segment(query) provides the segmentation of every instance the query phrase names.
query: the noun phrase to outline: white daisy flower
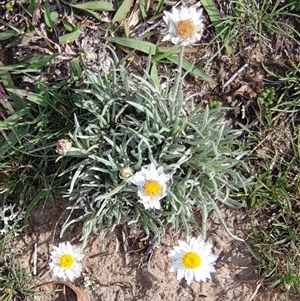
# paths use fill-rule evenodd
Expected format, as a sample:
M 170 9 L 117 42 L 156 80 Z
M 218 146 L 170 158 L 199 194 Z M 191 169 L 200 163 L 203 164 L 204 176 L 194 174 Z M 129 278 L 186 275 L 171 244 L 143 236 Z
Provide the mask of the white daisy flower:
M 194 279 L 199 282 L 201 281 L 206 282 L 206 280 L 211 278 L 210 273 L 215 272 L 215 268 L 213 266 L 218 257 L 212 254 L 211 255 L 212 245 L 204 242 L 201 237 L 196 238 L 187 236 L 187 242 L 182 241 L 178 241 L 179 246 L 175 246 L 173 250 L 170 252 L 169 257 L 175 261 L 173 265 L 170 270 L 170 272 L 177 272 L 177 280 L 186 279 L 188 285 L 190 285 Z
M 163 173 L 163 167 L 156 168 L 152 162 L 148 167 L 142 167 L 141 171 L 136 173 L 131 177 L 130 182 L 137 186 L 138 186 L 138 195 L 140 198 L 140 202 L 144 205 L 145 209 L 161 209 L 160 200 L 166 196 L 166 182 L 170 179 L 170 175 Z
M 172 43 L 176 45 L 187 46 L 193 44 L 201 39 L 204 27 L 202 16 L 203 8 L 197 11 L 195 7 L 183 7 L 177 8 L 173 7 L 171 11 L 172 12 L 164 11 L 165 16 L 163 18 L 168 27 L 168 33 L 163 39 L 163 41 L 171 40 Z
M 52 260 L 49 265 L 55 276 L 59 278 L 63 278 L 64 280 L 69 279 L 69 281 L 73 281 L 76 278 L 80 276 L 82 270 L 82 266 L 79 262 L 84 256 L 79 248 L 75 248 L 68 242 L 66 243 L 60 243 L 58 248 L 54 246 L 50 256 L 51 260 Z

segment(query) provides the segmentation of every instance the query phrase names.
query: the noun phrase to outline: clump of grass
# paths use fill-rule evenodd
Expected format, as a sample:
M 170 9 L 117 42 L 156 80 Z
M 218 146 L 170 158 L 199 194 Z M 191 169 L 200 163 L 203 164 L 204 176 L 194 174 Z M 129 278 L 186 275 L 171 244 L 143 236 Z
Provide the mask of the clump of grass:
M 34 298 L 35 292 L 31 288 L 33 284 L 33 278 L 27 270 L 21 267 L 21 266 L 15 259 L 12 250 L 8 248 L 9 244 L 11 240 L 14 235 L 14 230 L 9 231 L 5 234 L 0 236 L 0 294 L 3 301 L 8 301 L 15 300 L 13 301 L 24 300 L 35 300 Z
M 273 77 L 279 81 L 280 85 L 280 93 L 277 104 L 273 106 L 272 110 L 276 112 L 298 113 L 300 104 L 299 100 L 300 88 L 299 82 L 300 68 L 299 62 L 294 62 L 292 57 L 290 61 L 290 66 L 285 66 L 285 75 L 279 75 L 272 73 L 266 69 Z
M 297 40 L 299 37 L 299 32 L 285 20 L 283 18 L 295 19 L 295 21 L 298 17 L 297 13 L 292 11 L 296 4 L 292 2 L 282 5 L 281 0 L 276 0 L 271 6 L 268 0 L 257 1 L 253 0 L 243 0 L 239 1 L 230 1 L 230 8 L 233 12 L 221 20 L 216 26 L 224 30 L 223 36 L 227 36 L 226 40 L 229 41 L 235 38 L 242 37 L 243 42 L 245 36 L 255 41 L 258 40 L 263 47 L 271 43 L 271 35 L 278 35 L 285 36 L 292 40 Z
M 79 159 L 62 173 L 70 176 L 66 197 L 75 203 L 70 209 L 77 212 L 77 218 L 68 220 L 62 230 L 64 233 L 68 227 L 81 221 L 83 222 L 82 237 L 85 242 L 90 232 L 94 230 L 104 236 L 106 232 L 111 231 L 118 225 L 125 222 L 130 226 L 140 222 L 148 236 L 153 232 L 158 238 L 165 224 L 172 223 L 176 228 L 182 225 L 187 233 L 189 222 L 199 227 L 195 220 L 195 212 L 200 210 L 202 214 L 202 236 L 206 236 L 206 220 L 210 211 L 215 210 L 225 228 L 230 233 L 222 218 L 219 207 L 224 204 L 233 208 L 242 208 L 244 204 L 234 199 L 234 193 L 246 189 L 247 180 L 237 172 L 236 167 L 243 166 L 241 159 L 245 153 L 239 151 L 237 138 L 241 131 L 231 129 L 227 124 L 225 117 L 227 110 L 223 108 L 212 109 L 195 106 L 191 100 L 192 112 L 188 115 L 183 108 L 184 99 L 180 89 L 175 101 L 168 97 L 171 89 L 157 86 L 145 72 L 144 78 L 127 73 L 122 67 L 113 51 L 114 65 L 109 73 L 94 74 L 87 71 L 86 88 L 74 90 L 74 104 L 80 109 L 81 115 L 75 115 L 75 131 L 69 135 L 74 146 L 61 160 L 70 157 Z M 166 173 L 172 174 L 172 180 L 168 188 L 167 197 L 162 203 L 162 210 L 145 210 L 138 200 L 136 188 L 126 179 L 118 177 L 123 167 L 131 167 L 135 173 L 152 162 L 157 166 L 163 166 Z
M 4 82 L 7 84 L 6 88 L 17 109 L 10 112 L 9 116 L 4 121 L 0 122 L 0 126 L 2 137 L 0 140 L 0 179 L 4 179 L 1 183 L 1 192 L 3 201 L 9 203 L 13 202 L 22 207 L 27 209 L 25 216 L 25 226 L 30 213 L 35 205 L 39 202 L 46 199 L 50 200 L 53 196 L 53 192 L 66 182 L 63 177 L 58 176 L 69 162 L 65 159 L 64 164 L 55 165 L 56 155 L 55 151 L 56 137 L 64 135 L 65 131 L 72 130 L 73 114 L 75 110 L 72 101 L 72 96 L 69 89 L 74 79 L 70 78 L 59 83 L 53 83 L 50 85 L 43 84 L 40 79 L 36 80 L 35 84 L 30 92 L 18 89 L 11 84 L 9 80 Z M 1 77 L 5 80 L 4 72 Z
M 293 122 L 287 120 L 283 130 L 281 130 L 282 126 L 273 127 L 272 132 L 266 133 L 268 139 L 263 138 L 260 148 L 260 156 L 255 156 L 255 166 L 252 167 L 256 172 L 253 189 L 250 193 L 249 203 L 252 226 L 252 232 L 250 236 L 250 240 L 253 248 L 253 253 L 261 268 L 261 277 L 263 285 L 268 285 L 273 288 L 279 285 L 283 285 L 287 293 L 287 297 L 291 293 L 300 293 L 299 286 L 300 284 L 299 279 L 300 257 L 298 252 L 300 245 L 299 233 L 300 225 L 299 219 L 300 205 L 300 201 L 298 196 L 300 185 L 298 174 L 300 163 L 299 152 L 298 133 L 294 133 Z

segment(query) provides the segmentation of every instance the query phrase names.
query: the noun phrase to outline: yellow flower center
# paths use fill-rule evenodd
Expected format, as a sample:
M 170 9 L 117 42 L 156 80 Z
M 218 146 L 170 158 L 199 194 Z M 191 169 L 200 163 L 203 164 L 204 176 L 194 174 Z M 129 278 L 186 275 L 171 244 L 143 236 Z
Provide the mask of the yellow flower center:
M 201 259 L 199 255 L 197 253 L 193 252 L 187 252 L 182 258 L 182 262 L 183 266 L 187 269 L 193 269 L 198 268 L 201 264 Z
M 72 267 L 75 261 L 74 257 L 73 256 L 68 254 L 66 254 L 62 255 L 59 259 L 59 263 L 61 267 L 68 269 Z
M 196 32 L 196 27 L 193 22 L 193 21 L 189 19 L 190 20 L 186 20 L 180 21 L 176 24 L 176 34 L 184 38 L 187 38 L 193 36 Z
M 149 196 L 153 197 L 158 196 L 162 194 L 162 187 L 158 181 L 152 180 L 147 180 L 144 185 L 143 188 L 144 193 L 148 196 Z

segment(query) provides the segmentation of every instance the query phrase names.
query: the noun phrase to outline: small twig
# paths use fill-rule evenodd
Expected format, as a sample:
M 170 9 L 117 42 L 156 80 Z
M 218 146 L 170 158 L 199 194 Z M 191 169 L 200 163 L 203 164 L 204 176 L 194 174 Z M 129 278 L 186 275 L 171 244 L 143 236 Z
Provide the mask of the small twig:
M 37 244 L 35 241 L 34 245 L 33 260 L 33 275 L 36 276 L 37 272 Z
M 38 280 L 42 280 L 43 279 L 49 274 L 50 274 L 51 270 L 49 270 L 44 273 L 43 271 L 40 273 L 39 274 L 37 277 Z
M 49 47 L 53 49 L 53 47 L 50 45 L 53 44 L 54 46 L 54 50 L 55 48 L 60 54 L 62 53 L 61 48 L 58 44 L 54 42 L 50 39 L 48 38 L 47 33 L 45 27 L 47 27 L 43 24 L 41 24 L 40 29 L 40 31 L 36 26 L 35 31 L 40 37 L 44 38 L 45 42 L 47 43 Z
M 122 231 L 122 239 L 124 254 L 124 265 L 126 268 L 127 264 L 127 250 L 126 241 L 126 237 L 124 231 Z
M 248 67 L 248 63 L 246 63 L 239 69 L 238 70 L 238 71 L 231 76 L 225 83 L 222 88 L 223 88 L 223 91 L 225 87 L 229 85 L 232 81 L 234 81 L 236 77 Z
M 148 28 L 141 33 L 139 34 L 135 37 L 137 39 L 141 37 L 143 35 L 149 32 L 159 26 L 162 22 L 162 20 L 160 20 L 158 21 L 152 25 L 148 27 L 146 27 Z
M 268 134 L 268 135 L 263 138 L 249 153 L 250 154 L 254 153 L 266 140 L 270 138 L 273 133 L 273 131 L 269 133 Z
M 150 241 L 148 245 L 147 251 L 147 255 L 148 259 L 147 265 L 149 265 L 151 261 L 154 254 L 153 248 L 154 248 L 157 243 L 157 238 L 155 235 Z
M 92 255 L 87 258 L 93 259 L 91 258 L 95 258 L 99 256 L 107 256 L 109 254 L 108 251 L 102 251 L 104 252 L 100 252 Z
M 59 217 L 55 224 L 53 231 L 51 244 L 54 245 L 55 236 L 58 226 L 59 223 L 65 212 L 63 211 L 61 215 Z M 79 198 L 74 205 L 71 210 L 71 212 L 64 224 L 66 224 L 70 217 L 70 216 L 72 213 L 75 207 L 80 201 L 81 198 Z
M 205 240 L 206 240 L 206 230 L 207 232 L 206 225 L 208 216 L 207 209 L 206 210 L 205 206 L 203 206 L 202 211 L 202 226 L 201 231 L 202 239 Z
M 254 300 L 254 298 L 255 298 L 257 294 L 259 289 L 260 289 L 261 285 L 261 281 L 257 286 L 253 294 L 252 295 L 249 300 L 250 301 Z

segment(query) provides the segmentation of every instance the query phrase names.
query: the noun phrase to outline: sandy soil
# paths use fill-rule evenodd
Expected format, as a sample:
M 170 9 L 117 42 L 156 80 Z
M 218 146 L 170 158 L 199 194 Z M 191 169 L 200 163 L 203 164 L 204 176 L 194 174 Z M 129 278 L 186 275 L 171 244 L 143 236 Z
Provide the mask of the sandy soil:
M 212 279 L 206 283 L 194 283 L 189 287 L 183 279 L 180 283 L 176 279 L 176 274 L 168 272 L 173 262 L 167 255 L 179 239 L 184 239 L 185 235 L 181 230 L 175 231 L 171 229 L 167 229 L 160 246 L 154 248 L 149 254 L 149 241 L 142 242 L 142 236 L 126 234 L 126 228 L 119 228 L 102 243 L 96 235 L 90 237 L 84 251 L 85 257 L 82 262 L 84 271 L 83 276 L 75 281 L 75 285 L 85 292 L 90 301 L 120 301 L 131 300 L 158 301 L 162 300 L 175 301 L 198 301 L 202 300 L 227 301 L 269 301 L 278 301 L 285 300 L 285 296 L 280 290 L 266 291 L 259 285 L 259 273 L 258 266 L 249 252 L 245 243 L 232 240 L 219 223 L 215 215 L 211 214 L 208 226 L 208 241 L 214 245 L 214 253 L 219 256 L 216 266 L 216 273 L 212 275 Z M 60 227 L 63 222 L 61 215 L 64 200 L 58 200 L 57 204 L 47 203 L 44 208 L 41 203 L 32 213 L 27 236 L 17 237 L 15 248 L 20 249 L 22 254 L 18 258 L 22 265 L 29 268 L 33 274 L 37 274 L 38 284 L 45 282 L 57 280 L 48 269 L 49 255 L 54 245 L 69 240 L 75 245 L 79 245 L 80 227 L 73 228 L 73 233 L 69 233 L 70 237 L 59 238 Z M 240 237 L 244 236 L 247 227 L 246 216 L 243 212 L 223 208 L 223 213 L 230 229 Z M 41 296 L 37 300 L 49 301 L 76 300 L 75 294 L 69 288 Z M 35 251 L 37 256 L 36 263 L 34 259 Z M 48 292 L 52 289 L 47 287 Z

